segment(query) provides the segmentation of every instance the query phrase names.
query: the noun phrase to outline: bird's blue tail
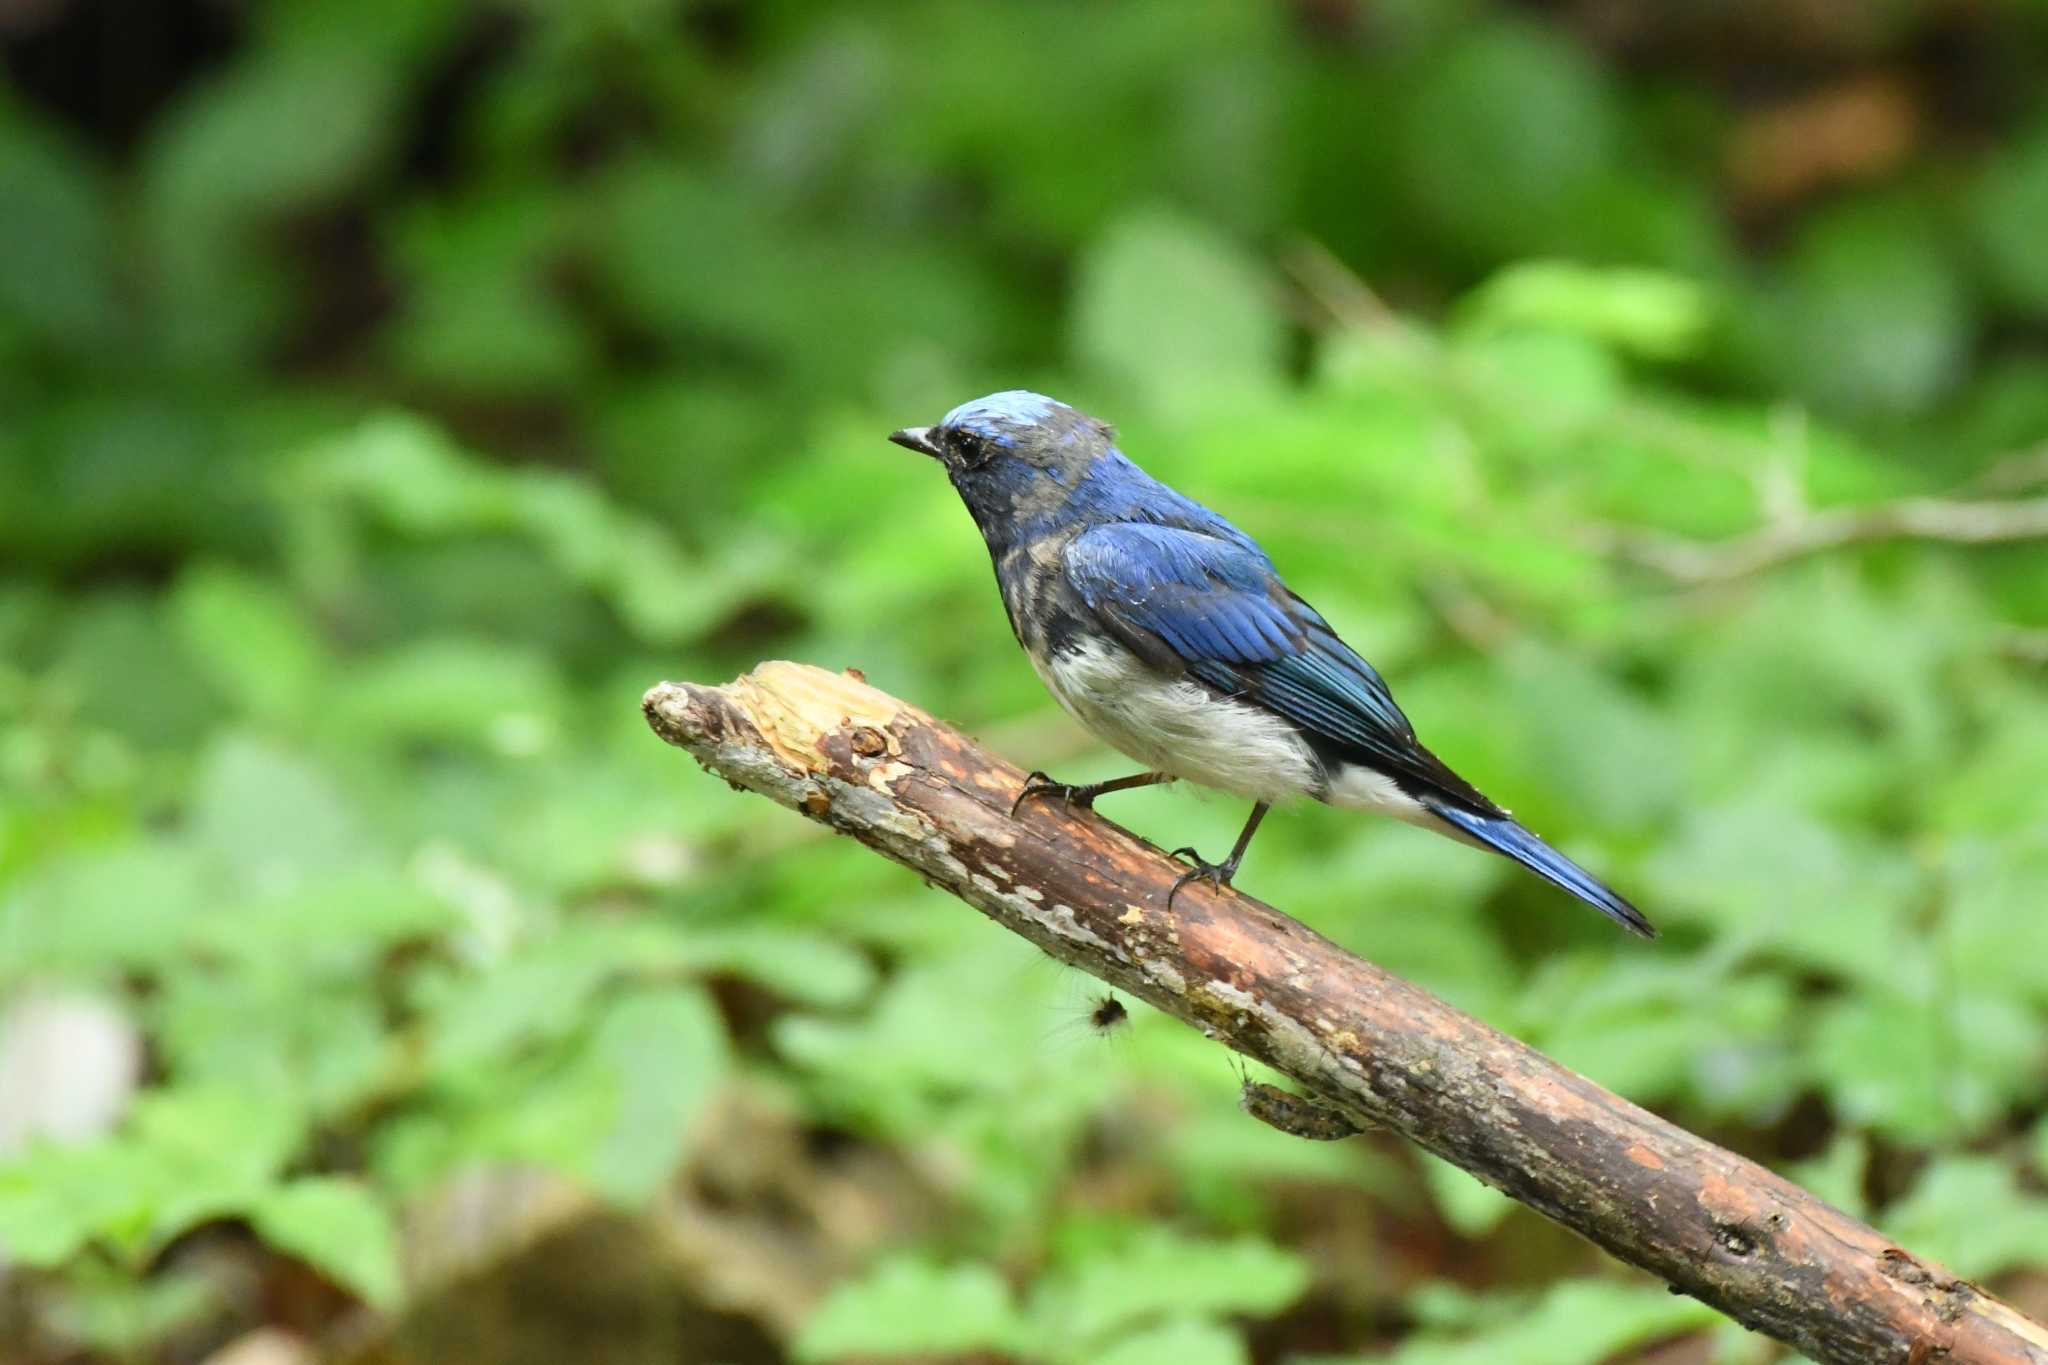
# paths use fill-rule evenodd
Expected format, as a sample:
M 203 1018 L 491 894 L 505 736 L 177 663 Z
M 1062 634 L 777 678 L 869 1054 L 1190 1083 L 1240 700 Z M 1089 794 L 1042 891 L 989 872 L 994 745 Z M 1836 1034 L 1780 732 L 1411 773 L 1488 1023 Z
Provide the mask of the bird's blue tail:
M 1514 820 L 1465 810 L 1445 802 L 1428 801 L 1427 806 L 1434 815 L 1474 841 L 1513 860 L 1545 880 L 1583 900 L 1630 931 L 1646 938 L 1655 938 L 1658 932 L 1632 904 Z

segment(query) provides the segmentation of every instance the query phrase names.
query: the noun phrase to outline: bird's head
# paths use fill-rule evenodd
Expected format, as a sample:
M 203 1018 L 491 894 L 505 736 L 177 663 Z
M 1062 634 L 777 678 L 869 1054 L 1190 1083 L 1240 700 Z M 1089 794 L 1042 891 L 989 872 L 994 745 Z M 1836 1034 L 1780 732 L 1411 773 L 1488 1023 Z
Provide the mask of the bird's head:
M 1014 390 L 994 394 L 957 406 L 934 425 L 895 431 L 890 441 L 940 461 L 985 535 L 1018 530 L 1050 517 L 1064 506 L 1097 461 L 1114 453 L 1114 435 L 1108 426 L 1064 404 L 1030 391 Z

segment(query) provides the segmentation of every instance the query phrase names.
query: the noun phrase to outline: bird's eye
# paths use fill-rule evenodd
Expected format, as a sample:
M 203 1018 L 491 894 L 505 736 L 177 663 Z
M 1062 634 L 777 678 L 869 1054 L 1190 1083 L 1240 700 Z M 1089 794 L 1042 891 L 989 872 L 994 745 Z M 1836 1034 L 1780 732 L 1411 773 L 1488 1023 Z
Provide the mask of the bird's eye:
M 960 428 L 952 433 L 952 444 L 962 461 L 969 464 L 978 463 L 985 453 L 985 439 L 979 432 Z

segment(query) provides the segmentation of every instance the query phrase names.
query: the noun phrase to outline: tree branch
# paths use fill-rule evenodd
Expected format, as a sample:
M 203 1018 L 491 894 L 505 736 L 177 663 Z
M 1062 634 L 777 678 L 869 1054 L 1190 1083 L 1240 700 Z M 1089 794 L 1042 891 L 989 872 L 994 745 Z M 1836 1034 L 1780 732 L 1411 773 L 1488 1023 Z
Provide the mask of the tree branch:
M 724 687 L 662 683 L 643 700 L 650 726 L 718 776 L 805 814 L 897 861 L 1058 958 L 1135 994 L 1242 1053 L 1268 1063 L 1359 1124 L 1388 1126 L 1632 1264 L 1828 1365 L 2048 1365 L 2048 1330 L 1764 1169 L 1638 1108 L 1249 897 L 1191 882 L 1167 910 L 1167 893 L 1183 865 L 1095 815 L 1039 801 L 1008 817 L 1023 774 L 949 727 L 852 676 L 776 661 Z
M 2048 537 L 2048 498 L 2009 501 L 1911 498 L 1865 506 L 1829 508 L 1771 522 L 1753 532 L 1723 542 L 1692 542 L 1633 532 L 1615 533 L 1612 543 L 1629 557 L 1687 585 L 1726 582 L 1827 550 L 1886 540 L 1907 539 L 1958 544 L 1988 544 Z

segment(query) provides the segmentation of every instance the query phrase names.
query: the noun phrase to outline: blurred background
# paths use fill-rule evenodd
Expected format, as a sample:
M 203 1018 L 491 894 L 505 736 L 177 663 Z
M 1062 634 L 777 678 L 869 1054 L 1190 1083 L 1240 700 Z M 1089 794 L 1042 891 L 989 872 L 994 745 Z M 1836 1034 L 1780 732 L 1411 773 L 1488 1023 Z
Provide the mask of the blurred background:
M 1404 828 L 1316 808 L 1269 821 L 1242 886 L 1672 1119 L 1759 1159 L 2038 1313 L 2048 1311 L 2048 7 L 1990 0 L 833 4 L 786 0 L 5 1 L 0 29 L 0 1356 L 9 1362 L 1048 1362 L 1757 1365 L 1787 1357 L 1386 1135 L 1310 1145 L 1247 1120 L 1227 1054 L 1142 1007 L 1107 1039 L 1088 1026 L 1096 991 L 905 872 L 706 776 L 646 732 L 637 699 L 658 678 L 721 681 L 770 656 L 857 668 L 1031 766 L 1077 781 L 1126 769 L 1056 713 L 1011 642 L 978 538 L 938 471 L 882 439 L 989 389 L 1039 387 L 1116 423 L 1130 455 L 1261 536 L 1297 587 L 1383 668 L 1435 749 L 1636 898 L 1666 932 L 1644 946 L 1507 865 Z M 1166 845 L 1228 846 L 1241 805 L 1157 790 L 1118 797 L 1112 816 Z

